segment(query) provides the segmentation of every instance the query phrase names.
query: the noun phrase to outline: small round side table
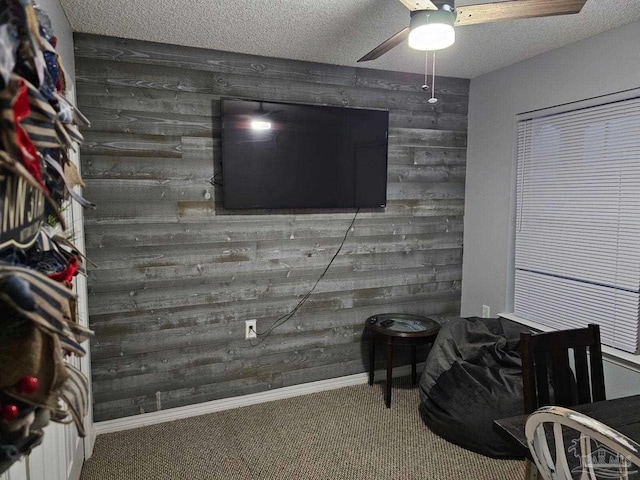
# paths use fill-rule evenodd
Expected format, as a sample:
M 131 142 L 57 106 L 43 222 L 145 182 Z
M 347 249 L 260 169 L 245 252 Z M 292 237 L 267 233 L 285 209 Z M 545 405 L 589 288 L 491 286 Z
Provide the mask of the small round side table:
M 386 313 L 372 316 L 367 319 L 364 331 L 369 333 L 371 339 L 369 357 L 369 385 L 373 385 L 374 372 L 375 339 L 381 339 L 386 345 L 386 370 L 385 403 L 388 409 L 391 404 L 391 386 L 393 363 L 393 353 L 395 345 L 411 345 L 412 383 L 416 384 L 416 346 L 432 343 L 440 328 L 439 324 L 434 320 L 427 317 L 417 315 L 396 313 Z

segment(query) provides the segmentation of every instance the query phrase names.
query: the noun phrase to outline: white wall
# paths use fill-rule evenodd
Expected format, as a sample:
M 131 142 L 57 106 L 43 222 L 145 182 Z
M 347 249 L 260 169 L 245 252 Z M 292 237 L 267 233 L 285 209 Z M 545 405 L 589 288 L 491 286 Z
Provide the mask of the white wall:
M 481 315 L 483 304 L 491 307 L 492 314 L 503 312 L 511 307 L 507 293 L 509 280 L 512 236 L 513 177 L 515 168 L 514 153 L 515 117 L 517 113 L 534 110 L 640 87 L 640 23 L 636 22 L 471 80 L 470 88 L 469 121 L 462 291 L 461 316 Z
M 514 143 L 516 124 L 516 114 L 640 87 L 640 23 L 636 22 L 471 80 L 469 121 L 461 316 L 481 315 L 483 305 L 490 305 L 492 316 L 512 309 L 510 290 L 512 282 L 514 180 L 515 160 Z M 635 371 L 607 362 L 605 370 L 608 397 L 640 393 L 640 375 Z

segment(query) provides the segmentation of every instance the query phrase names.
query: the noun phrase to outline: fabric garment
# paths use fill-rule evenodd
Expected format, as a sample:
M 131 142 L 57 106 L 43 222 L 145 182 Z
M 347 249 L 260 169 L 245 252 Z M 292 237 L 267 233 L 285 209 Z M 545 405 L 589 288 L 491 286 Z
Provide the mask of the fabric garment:
M 27 454 L 42 441 L 43 430 L 50 421 L 62 423 L 75 422 L 79 435 L 84 436 L 83 420 L 88 408 L 88 379 L 64 359 L 70 355 L 83 356 L 86 352 L 82 344 L 93 332 L 79 324 L 76 315 L 76 297 L 72 290 L 75 275 L 83 270 L 82 255 L 64 236 L 65 222 L 61 212 L 71 198 L 86 207 L 95 207 L 73 188 L 83 182 L 69 155 L 83 139 L 75 123 L 87 123 L 85 117 L 64 97 L 65 73 L 54 47 L 56 43 L 48 16 L 31 0 L 0 0 L 0 306 L 3 316 L 0 326 L 0 474 L 23 455 Z

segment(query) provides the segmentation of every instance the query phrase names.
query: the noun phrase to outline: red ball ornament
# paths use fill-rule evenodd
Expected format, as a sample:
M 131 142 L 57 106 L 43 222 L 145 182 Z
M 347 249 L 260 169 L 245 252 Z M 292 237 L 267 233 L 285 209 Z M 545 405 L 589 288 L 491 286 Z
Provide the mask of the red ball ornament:
M 18 407 L 16 405 L 12 404 L 8 404 L 3 406 L 0 413 L 0 417 L 5 421 L 9 421 L 13 420 L 18 417 L 19 411 Z
M 25 376 L 16 385 L 19 392 L 23 394 L 30 394 L 36 391 L 39 385 L 39 382 L 37 378 L 33 376 Z

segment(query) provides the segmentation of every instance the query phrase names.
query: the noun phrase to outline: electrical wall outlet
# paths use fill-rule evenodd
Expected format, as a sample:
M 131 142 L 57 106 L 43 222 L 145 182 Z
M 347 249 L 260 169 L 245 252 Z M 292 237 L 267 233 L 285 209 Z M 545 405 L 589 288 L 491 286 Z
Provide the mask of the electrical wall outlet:
M 482 318 L 490 318 L 490 306 L 486 305 L 483 305 L 482 310 Z
M 245 323 L 245 339 L 248 339 L 257 338 L 256 327 L 257 320 L 255 319 L 251 319 L 253 320 L 246 320 Z

